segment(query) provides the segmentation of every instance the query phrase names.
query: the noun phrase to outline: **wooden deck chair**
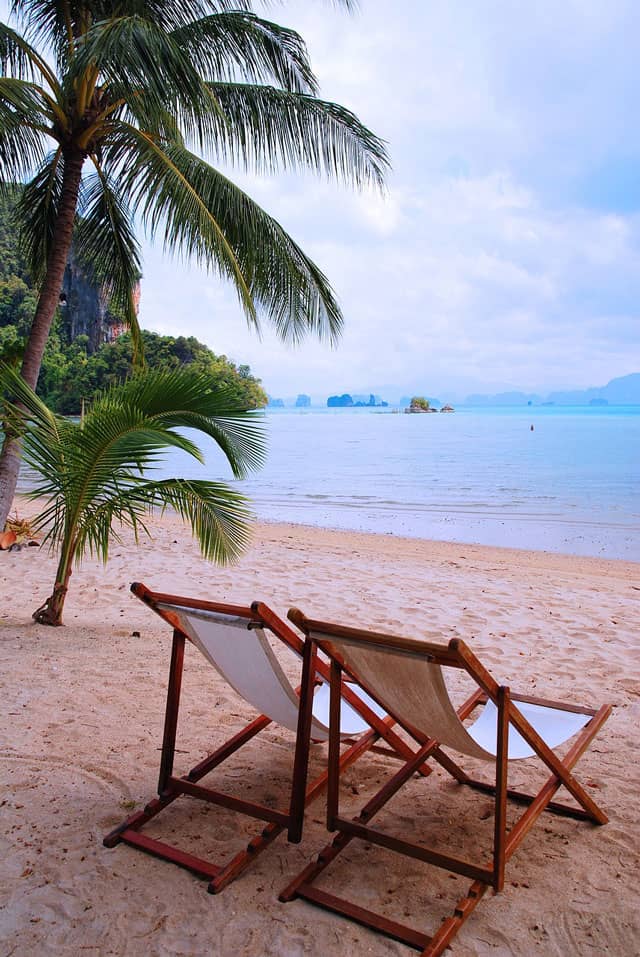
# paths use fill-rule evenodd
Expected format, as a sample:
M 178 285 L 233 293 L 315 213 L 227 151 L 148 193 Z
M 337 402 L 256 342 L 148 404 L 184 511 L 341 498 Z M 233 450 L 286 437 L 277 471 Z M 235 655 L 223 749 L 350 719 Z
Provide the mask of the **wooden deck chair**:
M 306 788 L 309 739 L 327 742 L 329 686 L 327 680 L 316 689 L 296 746 L 288 810 L 283 812 L 199 785 L 197 782 L 274 721 L 297 734 L 299 718 L 299 699 L 272 650 L 265 631 L 276 637 L 302 658 L 305 680 L 311 674 L 311 684 L 329 675 L 328 669 L 308 647 L 305 660 L 304 640 L 262 602 L 245 607 L 151 592 L 144 584 L 134 583 L 130 590 L 174 628 L 157 797 L 109 833 L 102 843 L 111 848 L 121 841 L 175 863 L 209 879 L 209 891 L 216 894 L 287 827 L 289 841 L 301 841 L 304 808 L 326 785 L 327 771 Z M 239 695 L 261 712 L 260 716 L 180 778 L 173 773 L 185 640 L 193 643 Z M 252 816 L 267 824 L 248 846 L 225 864 L 214 864 L 140 832 L 142 827 L 181 795 L 187 795 Z M 350 744 L 338 761 L 344 769 L 373 746 L 404 761 L 414 753 L 392 729 L 393 720 L 359 688 L 344 685 L 345 706 L 339 736 Z M 375 745 L 383 737 L 388 747 Z
M 462 640 L 454 639 L 444 645 L 379 634 L 308 619 L 299 610 L 291 609 L 288 616 L 307 636 L 307 641 L 327 654 L 331 661 L 331 688 L 327 827 L 339 834 L 279 896 L 284 902 L 299 896 L 414 947 L 430 957 L 442 954 L 489 887 L 498 893 L 504 886 L 506 864 L 544 810 L 604 824 L 608 819 L 572 774 L 572 769 L 612 711 L 609 705 L 595 709 L 514 694 L 492 677 Z M 313 882 L 354 837 L 378 845 L 466 877 L 473 881 L 466 895 L 459 900 L 452 916 L 445 919 L 432 937 L 317 888 Z M 398 838 L 368 823 L 410 777 L 420 761 L 434 759 L 460 783 L 494 796 L 493 848 L 489 862 L 478 864 Z M 343 672 L 364 683 L 373 698 L 423 745 L 420 751 L 373 796 L 355 819 L 341 818 L 338 804 L 338 732 L 341 707 L 339 690 Z M 530 796 L 507 786 L 510 760 L 536 757 L 550 773 L 537 793 Z M 475 693 L 456 711 L 449 697 L 442 672 L 449 668 L 464 670 L 476 683 Z M 486 782 L 470 777 L 444 747 L 495 766 L 495 781 Z M 507 800 L 527 806 L 509 829 L 507 823 Z M 552 801 L 561 785 L 575 798 L 576 806 Z M 303 687 L 301 710 L 307 712 L 311 702 L 308 684 Z M 576 739 L 561 759 L 555 749 L 572 737 Z M 463 724 L 479 706 L 482 710 L 472 726 Z

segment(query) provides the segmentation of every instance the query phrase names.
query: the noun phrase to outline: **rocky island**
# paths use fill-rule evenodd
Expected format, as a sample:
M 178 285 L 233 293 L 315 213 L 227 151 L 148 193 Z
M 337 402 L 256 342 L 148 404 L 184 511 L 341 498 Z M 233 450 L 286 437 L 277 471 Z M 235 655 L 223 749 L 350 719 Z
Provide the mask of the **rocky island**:
M 339 396 L 330 396 L 327 400 L 327 407 L 331 408 L 340 407 L 388 407 L 388 402 L 384 401 L 378 395 L 370 394 L 368 400 L 362 396 L 352 396 L 349 394 L 344 394 Z

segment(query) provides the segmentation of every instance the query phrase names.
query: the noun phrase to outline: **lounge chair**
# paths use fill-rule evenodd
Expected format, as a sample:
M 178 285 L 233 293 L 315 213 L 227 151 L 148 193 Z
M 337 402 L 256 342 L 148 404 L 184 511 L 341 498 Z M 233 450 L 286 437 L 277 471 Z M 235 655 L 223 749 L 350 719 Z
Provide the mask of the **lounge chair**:
M 369 632 L 306 618 L 299 610 L 291 609 L 288 617 L 306 634 L 308 643 L 331 659 L 331 688 L 327 827 L 339 833 L 312 864 L 299 874 L 279 896 L 284 901 L 299 897 L 338 913 L 435 957 L 444 951 L 489 887 L 498 893 L 504 886 L 505 865 L 544 810 L 602 824 L 608 822 L 605 814 L 573 776 L 572 769 L 612 711 L 608 704 L 596 709 L 509 693 L 509 688 L 499 685 L 462 640 L 454 639 L 447 644 L 437 644 Z M 432 937 L 316 887 L 313 882 L 354 838 L 378 845 L 466 877 L 473 881 L 466 895 L 458 901 L 452 916 L 445 919 Z M 369 825 L 370 820 L 413 774 L 420 761 L 434 760 L 461 784 L 494 796 L 493 846 L 489 862 L 479 864 L 408 841 Z M 362 684 L 385 710 L 423 746 L 367 803 L 356 818 L 348 820 L 340 816 L 338 797 L 338 732 L 341 707 L 339 692 L 343 672 Z M 508 771 L 511 760 L 535 758 L 551 772 L 535 795 L 525 794 L 508 786 Z M 443 679 L 443 669 L 459 669 L 472 678 L 477 688 L 463 705 L 455 710 Z M 494 764 L 495 782 L 487 782 L 471 777 L 444 748 Z M 507 824 L 507 801 L 526 805 L 526 809 L 509 828 Z M 576 805 L 555 803 L 552 798 L 562 785 L 574 797 Z M 308 686 L 303 689 L 301 711 L 306 714 L 311 704 Z M 561 758 L 555 749 L 571 738 L 576 739 Z M 473 725 L 463 724 L 478 707 L 482 710 Z
M 299 699 L 272 650 L 265 631 L 277 638 L 298 655 L 303 657 L 304 641 L 281 619 L 262 602 L 245 607 L 151 592 L 144 584 L 134 583 L 130 589 L 174 629 L 157 797 L 109 833 L 102 843 L 111 848 L 121 841 L 186 868 L 209 879 L 209 891 L 216 894 L 287 827 L 289 840 L 296 843 L 301 839 L 304 808 L 326 785 L 327 771 L 306 788 L 309 740 L 328 740 L 328 683 L 321 683 L 314 694 L 303 727 L 299 728 Z M 180 778 L 173 773 L 185 640 L 193 644 L 243 698 L 263 713 Z M 270 724 L 272 720 L 296 733 L 301 746 L 296 751 L 287 811 L 280 811 L 202 786 L 196 783 Z M 224 864 L 214 864 L 140 832 L 142 827 L 181 795 L 187 795 L 249 815 L 267 823 L 245 849 Z M 361 689 L 344 685 L 345 707 L 339 736 L 350 744 L 338 761 L 343 769 L 372 747 L 405 760 L 414 753 L 392 729 L 393 722 Z M 312 688 L 329 670 L 307 646 L 307 657 L 303 661 L 303 678 Z M 375 743 L 385 738 L 385 748 Z

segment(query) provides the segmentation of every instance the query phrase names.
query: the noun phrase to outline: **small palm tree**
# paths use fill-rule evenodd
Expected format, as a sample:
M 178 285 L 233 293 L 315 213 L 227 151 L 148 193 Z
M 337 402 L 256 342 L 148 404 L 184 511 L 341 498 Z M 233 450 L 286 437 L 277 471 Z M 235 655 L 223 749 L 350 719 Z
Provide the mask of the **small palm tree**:
M 295 340 L 309 332 L 336 339 L 343 319 L 327 277 L 277 222 L 202 155 L 257 171 L 306 168 L 355 184 L 380 183 L 388 161 L 383 144 L 348 110 L 320 99 L 304 43 L 298 34 L 254 14 L 251 0 L 15 0 L 10 4 L 22 27 L 22 33 L 0 22 L 0 180 L 26 182 L 20 208 L 21 233 L 40 295 L 22 363 L 21 375 L 34 390 L 59 296 L 74 229 L 79 253 L 90 263 L 97 280 L 108 284 L 113 302 L 136 331 L 132 289 L 140 270 L 140 251 L 134 228 L 134 217 L 153 235 L 159 233 L 169 250 L 199 259 L 234 284 L 248 321 L 256 326 L 262 313 L 284 340 Z M 0 456 L 0 526 L 10 509 L 18 475 L 19 447 L 8 432 Z
M 100 395 L 80 423 L 52 414 L 13 368 L 0 366 L 0 384 L 13 393 L 13 402 L 5 402 L 5 414 L 22 440 L 24 460 L 42 479 L 29 494 L 31 499 L 44 498 L 47 504 L 33 522 L 34 528 L 45 530 L 44 541 L 60 554 L 53 593 L 32 615 L 40 623 L 60 625 L 73 563 L 79 564 L 86 551 L 107 561 L 110 540 L 119 538 L 113 524 L 132 528 L 137 541 L 139 532 L 147 532 L 145 516 L 153 510 L 171 508 L 189 523 L 205 557 L 222 563 L 236 558 L 247 542 L 249 511 L 246 499 L 223 483 L 175 478 L 153 479 L 147 476 L 168 448 L 181 449 L 202 462 L 204 457 L 196 444 L 179 430 L 189 428 L 213 438 L 224 454 L 236 478 L 261 465 L 265 442 L 259 413 L 241 410 L 231 403 L 223 390 L 212 389 L 210 377 L 187 370 L 144 372 Z

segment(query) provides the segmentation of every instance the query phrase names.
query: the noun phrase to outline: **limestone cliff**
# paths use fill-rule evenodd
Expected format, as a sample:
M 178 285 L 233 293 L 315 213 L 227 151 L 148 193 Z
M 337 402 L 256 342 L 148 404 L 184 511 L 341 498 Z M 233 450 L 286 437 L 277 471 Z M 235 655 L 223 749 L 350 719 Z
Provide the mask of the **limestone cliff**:
M 88 336 L 88 352 L 93 354 L 103 343 L 113 341 L 126 330 L 120 317 L 109 310 L 109 292 L 105 286 L 98 284 L 88 268 L 80 264 L 72 251 L 65 272 L 61 297 L 61 307 L 65 329 L 70 341 L 81 335 Z M 138 282 L 134 291 L 134 299 L 137 313 L 140 297 L 140 286 Z

